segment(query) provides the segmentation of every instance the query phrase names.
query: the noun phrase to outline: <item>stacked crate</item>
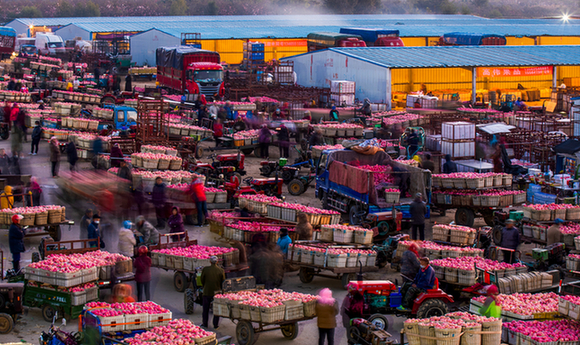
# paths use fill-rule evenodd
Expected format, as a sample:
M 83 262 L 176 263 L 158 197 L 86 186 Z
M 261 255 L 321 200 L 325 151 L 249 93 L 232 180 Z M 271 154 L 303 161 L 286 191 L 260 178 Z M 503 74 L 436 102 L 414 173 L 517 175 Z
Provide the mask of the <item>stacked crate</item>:
M 337 80 L 332 80 L 331 83 L 331 100 L 337 105 L 354 105 L 356 87 L 355 82 L 351 81 Z
M 243 62 L 249 66 L 258 65 L 264 64 L 265 54 L 264 56 L 265 47 L 264 43 L 258 42 L 248 42 L 243 43 Z
M 468 122 L 463 122 L 459 121 L 457 122 L 446 122 L 442 124 L 442 142 L 441 151 L 443 155 L 450 154 L 452 158 L 473 158 L 475 155 L 475 124 Z

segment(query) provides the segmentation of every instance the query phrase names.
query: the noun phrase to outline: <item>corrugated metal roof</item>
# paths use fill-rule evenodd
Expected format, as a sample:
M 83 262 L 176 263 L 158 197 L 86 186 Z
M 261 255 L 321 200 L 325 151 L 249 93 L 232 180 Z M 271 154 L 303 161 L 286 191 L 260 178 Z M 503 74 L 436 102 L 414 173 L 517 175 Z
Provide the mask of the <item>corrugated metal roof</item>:
M 357 48 L 332 48 L 328 50 L 344 55 L 388 68 L 435 68 L 458 67 L 476 67 L 539 66 L 556 65 L 554 66 L 580 65 L 580 46 L 439 46 L 437 47 L 379 47 Z M 301 55 L 314 54 L 318 52 L 312 52 Z M 284 58 L 291 59 L 294 57 Z
M 162 17 L 101 17 L 79 18 L 22 18 L 14 20 L 27 26 L 32 25 L 40 26 L 44 25 L 53 27 L 74 24 L 90 32 L 133 31 L 146 31 L 153 28 L 161 28 L 174 32 L 176 37 L 185 32 L 200 32 L 203 39 L 252 38 L 305 38 L 308 33 L 321 31 L 338 32 L 342 27 L 383 29 L 388 30 L 399 30 L 402 37 L 440 36 L 446 33 L 462 31 L 512 36 L 578 36 L 580 32 L 580 20 L 571 20 L 567 23 L 554 19 L 489 19 L 473 16 L 465 15 L 311 15 L 283 16 L 184 16 Z

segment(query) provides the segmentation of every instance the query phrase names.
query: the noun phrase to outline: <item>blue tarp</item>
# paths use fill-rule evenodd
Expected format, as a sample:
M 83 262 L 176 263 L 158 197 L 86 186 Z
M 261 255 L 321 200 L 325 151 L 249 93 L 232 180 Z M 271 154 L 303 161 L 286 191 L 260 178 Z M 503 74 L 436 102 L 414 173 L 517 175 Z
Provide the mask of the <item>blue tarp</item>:
M 0 36 L 16 37 L 16 33 L 15 29 L 8 27 L 0 27 Z
M 447 44 L 464 45 L 481 45 L 484 38 L 494 37 L 501 38 L 505 38 L 505 36 L 492 34 L 482 34 L 459 32 L 448 33 L 443 35 L 443 39 Z
M 341 28 L 340 33 L 344 34 L 348 34 L 357 35 L 362 37 L 363 41 L 373 43 L 381 36 L 399 36 L 399 30 L 370 29 L 368 28 Z

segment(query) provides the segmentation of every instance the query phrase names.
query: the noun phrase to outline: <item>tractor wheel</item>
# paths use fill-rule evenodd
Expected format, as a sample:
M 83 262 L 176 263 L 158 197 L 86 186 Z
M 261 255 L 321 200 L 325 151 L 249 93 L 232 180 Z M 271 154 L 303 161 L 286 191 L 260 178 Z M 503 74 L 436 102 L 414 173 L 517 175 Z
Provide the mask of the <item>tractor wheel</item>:
M 201 159 L 203 157 L 204 151 L 203 147 L 202 147 L 198 145 L 195 150 L 195 158 L 197 159 Z
M 254 152 L 254 156 L 257 158 L 262 158 L 261 152 L 261 148 L 258 146 L 253 150 Z
M 0 138 L 3 140 L 7 140 L 9 137 L 10 136 L 10 132 L 7 130 L 3 130 L 5 131 L 0 132 Z
M 301 282 L 304 283 L 308 283 L 312 282 L 314 275 L 314 271 L 311 269 L 303 267 L 300 268 L 299 277 Z
M 496 245 L 501 246 L 502 238 L 502 234 L 503 228 L 501 225 L 497 225 L 493 228 L 492 233 L 492 237 L 493 241 Z
M 235 179 L 237 179 L 237 181 L 241 186 L 243 179 L 242 181 L 242 177 L 240 173 L 236 172 L 234 172 L 232 176 Z
M 54 241 L 58 242 L 61 240 L 62 236 L 61 228 L 60 225 L 50 225 L 52 226 L 48 226 L 48 232 L 51 237 Z
M 293 323 L 281 326 L 281 331 L 284 337 L 289 340 L 293 340 L 296 339 L 299 333 L 299 327 L 298 323 Z
M 11 332 L 14 326 L 14 321 L 11 316 L 5 313 L 0 313 L 0 334 L 6 334 Z
M 242 121 L 238 121 L 234 124 L 233 128 L 235 132 L 237 132 L 242 131 L 246 129 L 246 124 Z
M 482 212 L 483 217 L 486 224 L 487 225 L 493 227 L 494 225 L 494 219 L 493 210 L 487 210 Z
M 236 336 L 237 340 L 240 345 L 252 345 L 256 342 L 258 335 L 254 331 L 252 323 L 248 321 L 244 320 L 240 320 L 236 327 Z
M 56 310 L 52 305 L 46 304 L 42 307 L 42 315 L 45 321 L 50 322 L 54 321 L 53 320 L 53 318 L 57 311 Z
M 390 231 L 390 227 L 388 222 L 386 221 L 382 221 L 377 224 L 377 227 L 379 231 L 379 236 L 387 236 Z
M 252 148 L 246 148 L 241 150 L 244 155 L 248 156 L 255 150 Z
M 361 224 L 363 219 L 358 215 L 361 213 L 361 209 L 359 205 L 355 204 L 350 207 L 349 212 L 349 220 L 350 224 L 355 225 Z
M 296 196 L 303 194 L 305 191 L 305 187 L 301 180 L 295 179 L 288 184 L 288 190 L 291 195 Z
M 185 314 L 194 314 L 196 296 L 195 291 L 189 288 L 185 290 L 184 297 L 184 304 Z
M 559 271 L 560 280 L 561 280 L 565 279 L 566 275 L 566 270 L 560 265 L 555 264 L 550 266 L 549 265 L 548 271 L 552 271 L 554 270 Z
M 284 181 L 289 181 L 293 179 L 293 178 L 292 174 L 295 172 L 290 170 L 286 170 L 282 172 L 282 176 L 281 176 Z
M 179 292 L 183 292 L 187 289 L 188 285 L 188 281 L 187 277 L 184 272 L 178 271 L 176 272 L 175 272 L 173 281 L 175 290 Z
M 455 214 L 455 220 L 456 224 L 471 227 L 473 226 L 475 217 L 474 213 L 471 209 L 465 208 L 458 208 Z
M 385 315 L 379 314 L 372 314 L 368 319 L 368 321 L 372 323 L 376 328 L 382 330 L 387 331 L 389 326 L 389 323 Z
M 429 318 L 433 316 L 443 316 L 449 312 L 447 305 L 443 301 L 436 299 L 430 299 L 421 304 L 417 312 L 417 318 L 421 319 L 425 318 Z
M 360 331 L 357 326 L 350 326 L 347 331 L 347 336 L 349 345 L 350 344 L 359 344 L 361 339 L 360 332 Z
M 356 280 L 357 278 L 357 274 L 355 273 L 344 273 L 341 278 L 342 286 L 343 284 L 344 289 L 347 289 L 347 285 L 352 281 Z
M 73 332 L 72 334 L 73 338 L 77 341 L 78 344 L 83 344 L 84 337 L 84 333 L 82 332 Z
M 102 105 L 103 104 L 113 104 L 114 106 L 115 102 L 115 99 L 112 97 L 106 97 L 101 100 Z
M 32 255 L 32 262 L 37 262 L 41 261 L 40 254 L 39 252 L 33 252 Z
M 386 255 L 382 252 L 378 252 L 377 255 L 376 262 L 376 266 L 380 267 L 378 268 L 383 268 L 385 267 L 387 263 L 387 259 Z
M 261 169 L 261 175 L 266 177 L 270 177 L 270 176 L 273 171 L 272 167 L 268 164 L 269 165 L 264 165 Z

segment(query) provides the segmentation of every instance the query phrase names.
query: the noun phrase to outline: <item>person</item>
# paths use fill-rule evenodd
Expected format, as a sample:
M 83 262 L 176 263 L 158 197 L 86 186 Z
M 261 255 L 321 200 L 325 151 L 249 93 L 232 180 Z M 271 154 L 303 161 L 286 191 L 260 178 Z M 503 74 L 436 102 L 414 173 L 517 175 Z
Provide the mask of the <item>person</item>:
M 403 283 L 409 283 L 413 282 L 420 268 L 419 256 L 418 251 L 419 247 L 416 242 L 412 242 L 408 248 L 403 254 L 401 260 L 401 269 L 400 271 L 403 276 Z
M 498 290 L 497 286 L 493 285 L 489 285 L 487 288 L 487 297 L 483 305 L 479 310 L 479 314 L 483 316 L 488 317 L 501 318 L 501 306 L 497 298 L 498 294 Z
M 180 233 L 185 232 L 184 224 L 182 215 L 181 215 L 179 207 L 175 206 L 171 209 L 171 214 L 168 219 L 167 223 L 170 229 L 170 233 Z M 180 235 L 172 236 L 172 241 L 174 242 L 183 240 L 185 237 L 185 233 Z
M 417 241 L 417 229 L 419 232 L 419 238 L 422 242 L 425 238 L 424 234 L 425 228 L 425 217 L 427 213 L 427 208 L 422 200 L 422 193 L 417 193 L 414 200 L 410 206 L 410 211 L 412 222 L 412 239 Z
M 426 256 L 420 259 L 420 269 L 417 274 L 410 287 L 403 293 L 403 288 L 402 290 L 403 300 L 402 305 L 396 308 L 401 311 L 405 311 L 413 306 L 413 300 L 421 293 L 426 292 L 426 290 L 433 289 L 435 284 L 435 273 L 433 269 L 429 264 L 429 260 Z
M 198 126 L 202 126 L 202 123 L 203 119 L 207 118 L 207 110 L 205 105 L 201 105 L 200 109 L 198 110 L 197 119 L 197 124 Z
M 410 178 L 410 174 L 408 170 L 394 163 L 393 160 L 389 160 L 387 164 L 390 165 L 392 173 L 394 174 L 394 180 L 400 191 L 400 197 L 405 199 L 409 185 L 408 181 Z
M 414 129 L 411 129 L 411 130 L 407 138 L 408 148 L 409 149 L 408 156 L 412 157 L 418 153 L 419 147 L 420 138 L 419 137 Z
M 208 111 L 211 119 L 215 119 L 214 120 L 218 118 L 219 108 L 219 107 L 214 101 L 209 107 Z
M 288 235 L 288 229 L 284 227 L 283 227 L 281 228 L 280 229 L 280 234 L 279 238 L 277 242 L 277 246 L 279 247 L 284 256 L 285 257 L 286 257 L 288 250 L 289 246 L 292 242 L 292 241 Z
M 290 141 L 288 128 L 283 124 L 281 124 L 278 132 L 278 136 L 280 153 L 280 157 L 284 158 L 288 158 L 289 156 L 289 144 L 290 146 L 289 139 Z
M 6 175 L 11 173 L 10 172 L 11 159 L 6 153 L 6 151 L 4 148 L 0 149 L 0 169 L 1 173 Z
M 226 103 L 224 107 L 224 111 L 226 112 L 228 121 L 229 120 L 235 120 L 236 118 L 236 112 L 234 112 L 231 106 L 231 102 L 230 101 L 226 101 Z
M 258 138 L 260 150 L 260 157 L 264 159 L 268 158 L 269 156 L 269 147 L 271 139 L 271 134 L 268 128 L 267 129 L 267 125 L 263 124 Z
M 117 284 L 113 286 L 112 297 L 112 303 L 128 303 L 135 302 L 135 300 L 132 296 L 132 289 L 131 285 L 122 283 L 124 284 Z
M 88 239 L 95 239 L 100 238 L 100 249 L 105 248 L 105 244 L 99 230 L 99 224 L 101 219 L 100 215 L 96 214 L 94 214 L 92 218 L 92 221 L 87 230 L 88 234 Z M 97 245 L 97 241 L 92 241 L 88 243 L 92 247 L 96 247 Z
M 152 203 L 155 208 L 157 220 L 157 224 L 156 227 L 161 229 L 165 228 L 165 224 L 166 218 L 165 220 L 166 191 L 166 186 L 163 182 L 162 178 L 158 176 L 155 181 L 151 195 L 151 199 Z
M 133 91 L 132 86 L 132 78 L 131 74 L 127 74 L 127 76 L 125 78 L 125 91 L 127 92 L 131 92 Z
M 36 177 L 32 176 L 28 190 L 31 197 L 27 198 L 27 202 L 32 202 L 31 206 L 39 206 L 40 204 L 40 198 L 42 194 L 42 189 L 39 184 Z
M 205 218 L 207 215 L 207 200 L 203 183 L 198 177 L 197 179 L 193 181 L 190 187 L 190 194 L 192 198 L 196 205 L 196 209 L 198 224 L 196 225 L 200 227 L 204 225 Z
M 323 143 L 322 129 L 320 128 L 316 128 L 313 132 L 309 140 L 308 144 L 311 149 L 313 146 L 322 145 Z
M 216 147 L 218 147 L 220 143 L 220 139 L 223 135 L 223 127 L 222 120 L 220 119 L 216 119 L 213 125 L 213 134 L 216 145 Z
M 120 162 L 120 167 L 117 174 L 118 177 L 128 181 L 130 183 L 132 183 L 132 175 L 131 171 L 128 166 L 126 161 L 122 160 Z
M 554 243 L 558 243 L 562 242 L 561 239 L 560 225 L 564 222 L 562 219 L 558 218 L 554 220 L 554 224 L 549 227 L 547 231 L 547 246 L 554 244 Z
M 58 144 L 57 138 L 53 136 L 50 140 L 49 147 L 51 165 L 51 169 L 52 177 L 54 178 L 58 177 L 58 167 L 60 159 L 60 150 Z
M 9 245 L 10 251 L 12 255 L 13 261 L 13 268 L 17 273 L 20 269 L 20 265 L 21 253 L 25 251 L 23 238 L 24 240 L 25 230 L 20 226 L 20 222 L 23 218 L 23 216 L 19 214 L 12 215 L 12 223 L 9 229 Z
M 94 77 L 94 82 L 96 83 L 96 87 L 99 88 L 101 87 L 100 78 L 100 71 L 99 67 L 95 67 L 93 75 Z
M 319 338 L 318 345 L 324 345 L 326 338 L 328 339 L 328 345 L 334 345 L 334 337 L 335 329 L 337 325 L 336 320 L 336 316 L 339 312 L 338 302 L 333 298 L 331 289 L 325 288 L 320 291 L 320 292 L 315 305 L 315 311 L 317 318 L 317 324 L 319 332 Z
M 38 151 L 39 143 L 41 139 L 43 131 L 39 121 L 35 121 L 35 126 L 32 132 L 31 139 L 31 148 L 30 155 L 37 155 Z
M 16 122 L 21 133 L 22 138 L 23 142 L 27 142 L 27 137 L 26 116 L 26 111 L 22 108 L 18 113 L 17 117 Z
M 493 146 L 494 147 L 494 151 L 492 155 L 491 155 L 493 166 L 493 172 L 496 173 L 502 173 L 504 172 L 503 168 L 502 157 L 502 153 L 500 145 L 496 142 Z
M 102 141 L 98 135 L 93 142 L 92 144 L 93 154 L 96 156 L 103 152 L 103 148 Z
M 143 244 L 145 245 L 154 244 L 158 244 L 159 240 L 159 232 L 150 222 L 146 221 L 144 216 L 140 215 L 136 219 L 135 226 L 136 224 L 136 230 L 142 235 L 143 239 Z
M 115 143 L 111 149 L 110 157 L 111 163 L 111 167 L 120 167 L 120 163 L 124 158 L 123 153 L 118 143 Z
M 3 109 L 3 121 L 9 124 L 9 127 L 11 127 L 11 123 L 10 119 L 11 111 L 12 107 L 10 105 L 8 101 L 6 101 L 4 106 Z M 8 90 L 10 90 L 9 88 Z
M 458 171 L 456 163 L 452 161 L 451 155 L 450 154 L 446 154 L 445 159 L 446 161 L 443 166 L 443 173 L 446 174 L 454 173 Z
M 145 246 L 140 246 L 138 250 L 138 257 L 135 259 L 133 264 L 135 269 L 135 279 L 137 287 L 137 298 L 139 302 L 148 301 L 150 300 L 150 283 L 152 279 L 151 274 L 151 267 L 152 263 L 151 258 L 147 254 L 149 249 Z
M 421 104 L 417 98 L 414 102 L 413 107 L 413 108 L 418 109 L 422 108 Z
M 312 120 L 311 112 L 309 111 L 305 111 L 304 113 L 303 120 L 307 120 L 309 122 L 313 121 Z
M 41 110 L 45 110 L 45 108 L 44 101 L 42 100 L 40 100 L 38 101 L 39 105 L 38 109 Z M 45 78 L 43 81 L 45 82 Z
M 217 266 L 218 257 L 214 256 L 210 256 L 210 265 L 203 268 L 200 279 L 203 290 L 203 295 L 202 300 L 203 300 L 202 323 L 201 327 L 208 328 L 209 314 L 210 305 L 214 298 L 216 291 L 222 290 L 222 285 L 225 279 L 225 273 L 223 269 Z M 216 331 L 219 327 L 219 317 L 214 314 L 213 321 L 213 326 Z
M 331 110 L 329 113 L 329 121 L 336 122 L 340 121 L 339 120 L 339 113 L 337 109 L 336 111 L 336 106 L 333 105 L 331 108 Z
M 18 125 L 16 121 L 17 121 L 18 115 L 20 111 L 20 109 L 17 103 L 14 103 L 11 109 L 10 114 L 10 121 L 14 127 L 15 131 L 18 129 Z
M 423 169 L 431 171 L 433 173 L 435 169 L 434 161 L 433 163 L 432 159 L 431 154 L 427 153 L 424 155 L 424 159 L 422 161 L 421 165 Z
M 88 239 L 88 228 L 92 221 L 93 213 L 92 209 L 87 209 L 80 222 L 80 239 Z
M 123 221 L 123 227 L 120 229 L 119 234 L 118 250 L 120 254 L 128 257 L 132 257 L 135 255 L 134 251 L 136 243 L 136 239 L 134 234 L 131 228 L 133 224 L 128 220 Z
M 371 108 L 371 103 L 369 99 L 365 97 L 364 101 L 363 106 L 357 110 L 363 115 L 367 116 L 371 116 L 372 113 Z
M 504 262 L 509 263 L 514 263 L 516 260 L 515 250 L 517 250 L 521 240 L 520 234 L 518 229 L 514 226 L 515 220 L 511 219 L 507 219 L 505 223 L 506 224 L 502 231 L 501 247 L 510 250 L 503 250 Z
M 298 222 L 295 228 L 295 230 L 298 234 L 298 240 L 312 240 L 313 236 L 313 228 L 308 219 L 307 215 L 303 213 L 299 213 L 297 217 Z
M 22 151 L 22 136 L 23 132 L 19 126 L 15 127 L 12 135 L 11 136 L 11 147 L 13 158 L 18 158 L 20 155 Z M 14 159 L 13 163 L 17 162 Z
M 275 120 L 284 118 L 283 117 L 281 111 L 278 107 L 272 115 L 272 118 Z
M 77 150 L 76 146 L 72 137 L 71 137 L 68 144 L 67 145 L 66 149 L 67 157 L 69 164 L 69 168 L 71 173 L 75 171 L 76 162 L 78 161 L 78 157 Z
M 0 205 L 1 209 L 12 209 L 14 206 L 14 197 L 12 193 L 12 187 L 8 185 L 4 186 L 4 190 L 0 195 Z

